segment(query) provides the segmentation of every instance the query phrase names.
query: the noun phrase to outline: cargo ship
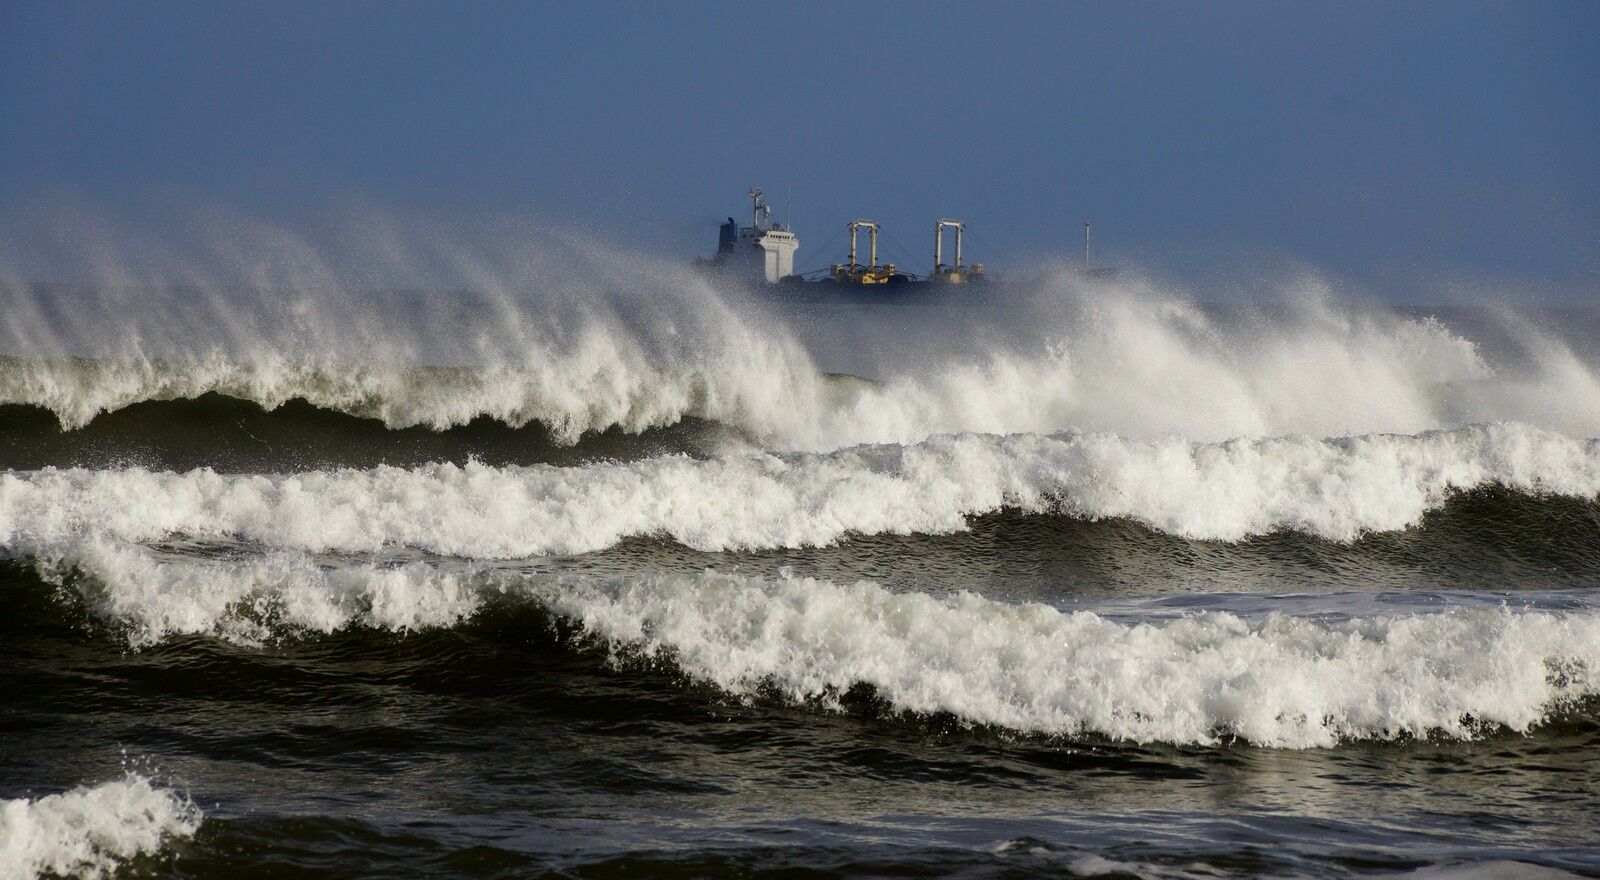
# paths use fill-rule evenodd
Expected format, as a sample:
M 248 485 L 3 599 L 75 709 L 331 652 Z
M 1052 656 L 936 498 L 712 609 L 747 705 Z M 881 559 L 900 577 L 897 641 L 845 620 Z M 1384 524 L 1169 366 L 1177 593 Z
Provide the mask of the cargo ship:
M 740 284 L 768 285 L 788 290 L 803 287 L 814 292 L 844 288 L 863 293 L 874 291 L 899 294 L 950 286 L 982 283 L 987 280 L 983 263 L 964 264 L 962 250 L 965 225 L 960 220 L 941 218 L 935 224 L 932 272 L 925 276 L 905 271 L 893 263 L 879 263 L 878 255 L 879 223 L 868 219 L 855 219 L 848 224 L 849 246 L 847 261 L 800 275 L 794 272 L 794 254 L 801 244 L 790 226 L 774 222 L 760 188 L 751 187 L 747 193 L 752 202 L 752 224 L 742 225 L 731 216 L 720 228 L 717 253 L 711 258 L 696 260 L 696 268 Z M 946 232 L 953 234 L 953 263 L 944 263 Z M 865 262 L 861 262 L 861 238 L 865 237 Z

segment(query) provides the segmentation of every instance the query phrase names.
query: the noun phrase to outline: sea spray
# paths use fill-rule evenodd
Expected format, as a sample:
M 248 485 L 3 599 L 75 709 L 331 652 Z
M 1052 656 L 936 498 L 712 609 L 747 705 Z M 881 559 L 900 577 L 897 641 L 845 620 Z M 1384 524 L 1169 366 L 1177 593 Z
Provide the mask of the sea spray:
M 187 242 L 152 242 L 100 218 L 63 223 L 66 244 L 79 249 L 75 284 L 42 284 L 20 249 L 0 271 L 0 402 L 46 407 L 69 429 L 132 402 L 219 393 L 274 407 L 292 399 L 401 426 L 445 428 L 485 417 L 515 426 L 538 421 L 566 443 L 614 427 L 635 433 L 692 418 L 723 424 L 767 451 L 823 451 L 863 443 L 914 443 L 939 432 L 1048 433 L 1075 429 L 1151 438 L 1173 434 L 1200 441 L 1295 434 L 1321 437 L 1429 431 L 1498 420 L 1521 421 L 1580 438 L 1600 437 L 1600 384 L 1591 353 L 1573 349 L 1596 330 L 1592 317 L 1556 326 L 1509 309 L 1414 314 L 1351 300 L 1335 283 L 1308 273 L 1264 280 L 1270 304 L 1205 304 L 1205 292 L 1136 275 L 1109 281 L 1026 267 L 989 292 L 940 305 L 786 308 L 781 297 L 719 287 L 675 259 L 524 221 L 480 220 L 459 228 L 369 212 L 320 240 L 246 217 L 196 222 Z M 872 383 L 830 382 L 829 372 L 853 372 Z
M 0 403 L 46 407 L 68 428 L 82 427 L 100 413 L 143 401 L 222 394 L 273 408 L 297 398 L 327 410 L 381 420 L 386 426 L 443 429 L 487 417 L 515 427 L 537 421 L 566 444 L 612 427 L 635 433 L 692 418 L 723 424 L 768 449 L 821 451 L 864 442 L 912 443 L 932 434 L 963 431 L 1047 433 L 1070 429 L 1110 431 L 1137 438 L 1175 434 L 1199 441 L 1296 433 L 1327 437 L 1371 432 L 1412 433 L 1498 419 L 1520 420 L 1582 438 L 1600 436 L 1600 385 L 1593 370 L 1558 339 L 1524 340 L 1538 356 L 1507 358 L 1487 354 L 1439 322 L 1378 314 L 1318 316 L 1313 310 L 1270 327 L 1212 325 L 1191 306 L 1158 307 L 1135 296 L 1058 318 L 1052 336 L 1025 344 L 1017 340 L 969 358 L 929 339 L 921 356 L 873 359 L 870 383 L 823 376 L 830 359 L 816 329 L 745 315 L 713 299 L 683 307 L 693 328 L 680 319 L 637 332 L 596 316 L 570 316 L 560 339 L 529 339 L 512 352 L 497 344 L 423 353 L 440 339 L 410 344 L 407 328 L 362 352 L 341 354 L 337 342 L 315 352 L 259 343 L 275 335 L 266 321 L 256 350 L 241 354 L 216 347 L 178 354 L 83 358 L 20 356 L 0 358 Z M 401 323 L 426 327 L 440 324 L 424 312 Z M 534 305 L 508 321 L 534 321 Z

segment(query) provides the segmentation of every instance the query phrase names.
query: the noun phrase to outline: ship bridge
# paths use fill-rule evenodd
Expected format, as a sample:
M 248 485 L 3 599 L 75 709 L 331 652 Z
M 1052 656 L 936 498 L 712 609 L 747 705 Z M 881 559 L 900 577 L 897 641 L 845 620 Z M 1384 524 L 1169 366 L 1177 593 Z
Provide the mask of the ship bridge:
M 740 276 L 763 279 L 768 283 L 775 283 L 793 274 L 793 256 L 799 245 L 799 240 L 788 226 L 771 221 L 771 207 L 763 202 L 763 190 L 752 186 L 747 192 L 753 203 L 752 224 L 740 225 L 731 217 L 721 227 L 717 254 L 711 262 L 723 270 Z

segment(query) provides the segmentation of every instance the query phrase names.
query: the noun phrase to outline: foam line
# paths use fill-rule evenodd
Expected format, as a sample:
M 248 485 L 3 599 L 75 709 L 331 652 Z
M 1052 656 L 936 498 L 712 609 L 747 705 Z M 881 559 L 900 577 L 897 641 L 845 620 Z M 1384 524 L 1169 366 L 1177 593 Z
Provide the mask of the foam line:
M 828 545 L 856 534 L 950 533 L 966 528 L 966 517 L 1007 508 L 1092 518 L 1125 517 L 1173 535 L 1226 542 L 1284 529 L 1347 542 L 1366 532 L 1411 528 L 1453 492 L 1496 484 L 1520 491 L 1594 498 L 1600 491 L 1600 441 L 1585 442 L 1523 425 L 1495 424 L 1413 436 L 1376 435 L 1329 440 L 1296 437 L 1203 444 L 1179 440 L 1141 441 L 1100 434 L 936 436 L 913 446 L 863 446 L 828 454 L 736 455 L 701 461 L 680 456 L 570 468 L 433 465 L 412 469 L 314 471 L 286 476 L 229 476 L 202 469 L 180 474 L 142 470 L 54 470 L 0 474 L 0 548 L 12 556 L 37 555 L 88 537 L 143 544 L 177 535 L 247 541 L 294 550 L 367 552 L 398 545 L 467 558 L 516 558 L 598 551 L 631 536 L 664 536 L 695 549 L 711 551 Z

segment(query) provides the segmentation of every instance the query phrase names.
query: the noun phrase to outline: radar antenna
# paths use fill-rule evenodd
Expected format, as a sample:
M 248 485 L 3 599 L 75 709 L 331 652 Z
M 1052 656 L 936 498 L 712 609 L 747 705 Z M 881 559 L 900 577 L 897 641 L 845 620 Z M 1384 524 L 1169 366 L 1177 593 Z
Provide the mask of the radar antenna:
M 748 194 L 753 201 L 753 226 L 757 228 L 761 227 L 762 204 L 761 200 L 763 193 L 762 189 L 757 187 L 749 187 Z

